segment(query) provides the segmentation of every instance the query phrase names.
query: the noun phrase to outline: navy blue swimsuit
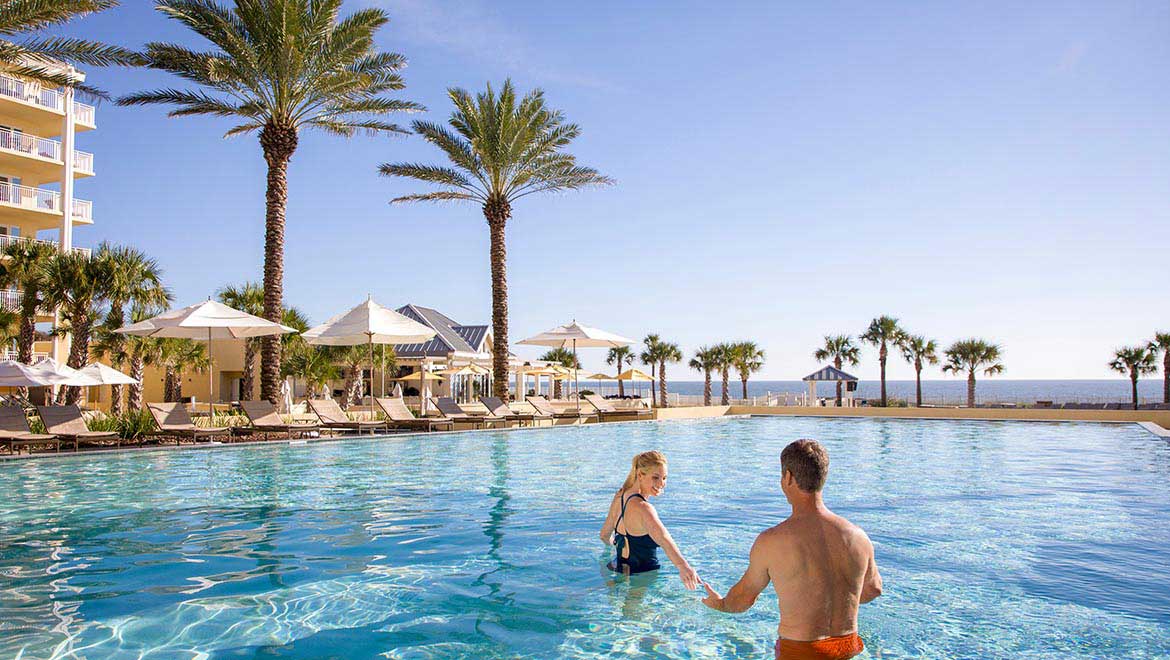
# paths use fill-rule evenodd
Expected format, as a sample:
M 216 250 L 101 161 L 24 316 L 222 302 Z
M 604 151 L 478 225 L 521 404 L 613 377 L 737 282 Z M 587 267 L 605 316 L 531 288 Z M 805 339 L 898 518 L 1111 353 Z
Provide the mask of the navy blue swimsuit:
M 627 498 L 623 495 L 621 507 L 621 513 L 615 526 L 616 543 L 617 553 L 616 557 L 607 567 L 616 572 L 632 574 L 656 570 L 660 568 L 656 551 L 659 546 L 649 534 L 639 535 L 631 535 L 616 530 L 624 518 L 627 502 L 635 497 L 647 500 L 639 493 L 635 493 Z M 629 547 L 629 557 L 623 557 L 625 547 Z

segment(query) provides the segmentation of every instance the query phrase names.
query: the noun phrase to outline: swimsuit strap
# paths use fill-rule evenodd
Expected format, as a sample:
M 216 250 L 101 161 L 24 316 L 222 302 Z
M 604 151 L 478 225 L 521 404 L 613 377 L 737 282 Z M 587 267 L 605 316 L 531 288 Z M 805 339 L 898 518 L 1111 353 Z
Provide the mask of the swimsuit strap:
M 647 501 L 644 496 L 636 492 L 628 497 L 626 497 L 623 490 L 621 506 L 621 512 L 615 524 L 615 532 L 624 536 L 629 534 L 622 534 L 621 532 L 617 532 L 617 527 L 624 518 L 628 501 L 633 499 L 635 497 L 641 498 L 643 501 Z

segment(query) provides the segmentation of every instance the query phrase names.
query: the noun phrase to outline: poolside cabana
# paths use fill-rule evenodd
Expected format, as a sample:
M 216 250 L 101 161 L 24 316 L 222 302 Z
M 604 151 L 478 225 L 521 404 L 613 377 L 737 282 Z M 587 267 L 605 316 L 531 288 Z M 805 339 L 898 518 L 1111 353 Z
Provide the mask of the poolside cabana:
M 817 383 L 823 382 L 846 383 L 841 404 L 844 408 L 854 406 L 853 392 L 856 388 L 857 378 L 833 366 L 826 366 L 803 378 L 804 382 L 808 383 L 808 400 L 807 405 L 816 406 L 818 401 L 817 390 Z

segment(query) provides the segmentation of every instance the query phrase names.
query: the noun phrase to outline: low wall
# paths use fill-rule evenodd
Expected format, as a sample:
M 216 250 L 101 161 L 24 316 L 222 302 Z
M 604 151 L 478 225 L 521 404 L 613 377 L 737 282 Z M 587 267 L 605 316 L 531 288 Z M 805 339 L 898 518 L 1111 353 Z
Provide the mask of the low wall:
M 720 417 L 725 416 L 728 412 L 730 406 L 693 406 L 689 407 L 680 407 L 658 408 L 654 409 L 655 415 L 655 419 L 660 420 L 686 419 Z

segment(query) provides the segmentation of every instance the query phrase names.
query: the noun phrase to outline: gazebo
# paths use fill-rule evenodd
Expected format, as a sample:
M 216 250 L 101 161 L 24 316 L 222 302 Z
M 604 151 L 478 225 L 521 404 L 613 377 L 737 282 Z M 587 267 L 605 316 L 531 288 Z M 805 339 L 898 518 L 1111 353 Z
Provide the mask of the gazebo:
M 852 407 L 853 403 L 852 393 L 856 388 L 857 378 L 833 366 L 826 366 L 803 378 L 804 382 L 808 383 L 808 405 L 815 406 L 817 399 L 816 387 L 818 382 L 833 382 L 838 383 L 843 382 L 847 383 L 842 401 L 842 406 Z

